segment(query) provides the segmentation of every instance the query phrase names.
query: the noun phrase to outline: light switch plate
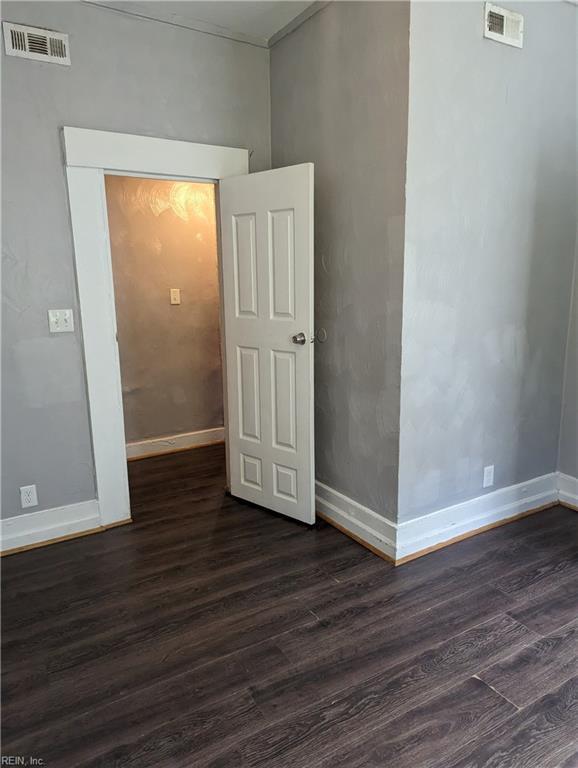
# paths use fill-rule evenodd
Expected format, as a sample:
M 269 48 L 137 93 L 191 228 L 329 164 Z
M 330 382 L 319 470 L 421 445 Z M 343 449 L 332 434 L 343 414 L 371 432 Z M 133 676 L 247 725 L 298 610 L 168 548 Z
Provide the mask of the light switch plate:
M 55 333 L 74 332 L 74 324 L 73 309 L 49 309 L 48 313 L 49 329 L 50 333 Z
M 181 301 L 181 293 L 179 288 L 170 288 L 170 305 L 180 305 Z

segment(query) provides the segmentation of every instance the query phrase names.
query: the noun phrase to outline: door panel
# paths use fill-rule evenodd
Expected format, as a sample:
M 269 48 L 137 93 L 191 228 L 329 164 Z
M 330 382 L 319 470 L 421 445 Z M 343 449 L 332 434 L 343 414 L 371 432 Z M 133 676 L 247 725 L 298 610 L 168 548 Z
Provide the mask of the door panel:
M 255 234 L 255 215 L 247 215 L 234 217 L 234 268 L 235 290 L 237 317 L 258 317 L 257 270 Z
M 294 211 L 292 209 L 283 211 L 275 211 L 270 213 L 269 229 L 271 240 L 269 246 L 269 254 L 271 314 L 271 318 L 295 320 L 294 304 L 295 290 L 294 280 L 295 274 L 293 232 L 294 228 Z
M 238 376 L 240 400 L 239 404 L 240 412 L 240 438 L 260 442 L 261 438 L 260 419 L 260 396 L 259 373 L 259 349 L 238 346 L 237 350 L 238 358 Z
M 314 523 L 313 371 L 313 233 L 313 164 L 296 166 L 221 180 L 220 188 L 223 281 L 228 405 L 228 449 L 231 492 L 235 495 L 308 523 Z M 305 335 L 306 344 L 295 344 L 291 337 L 301 332 Z
M 276 350 L 272 350 L 272 354 L 273 424 L 273 447 L 285 449 L 295 452 L 296 413 L 295 402 L 295 353 Z

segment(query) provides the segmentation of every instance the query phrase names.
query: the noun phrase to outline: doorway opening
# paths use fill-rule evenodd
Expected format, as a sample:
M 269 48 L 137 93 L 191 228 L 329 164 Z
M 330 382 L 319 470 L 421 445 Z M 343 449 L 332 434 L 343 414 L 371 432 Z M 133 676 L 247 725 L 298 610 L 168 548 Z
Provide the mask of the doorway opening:
M 179 183 L 201 181 L 219 184 L 222 305 L 224 392 L 224 420 L 227 433 L 226 454 L 227 483 L 233 495 L 311 525 L 315 519 L 315 490 L 313 414 L 313 169 L 312 163 L 248 174 L 248 149 L 195 144 L 181 141 L 64 127 L 64 140 L 77 281 L 80 304 L 96 485 L 96 505 L 103 529 L 131 520 L 111 244 L 109 236 L 105 177 L 114 175 Z
M 105 187 L 113 278 L 127 458 L 132 460 L 224 441 L 223 369 L 221 349 L 220 292 L 215 182 L 105 174 Z

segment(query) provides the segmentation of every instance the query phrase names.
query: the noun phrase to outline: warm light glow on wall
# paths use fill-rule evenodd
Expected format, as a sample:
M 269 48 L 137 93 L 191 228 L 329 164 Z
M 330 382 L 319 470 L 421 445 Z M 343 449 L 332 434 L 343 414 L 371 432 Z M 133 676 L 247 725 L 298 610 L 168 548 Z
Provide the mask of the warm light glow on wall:
M 132 442 L 157 437 L 220 427 L 223 423 L 222 379 L 219 326 L 219 289 L 215 200 L 216 195 L 213 183 L 205 183 L 107 175 L 105 181 L 117 319 L 119 352 L 121 363 L 126 440 Z M 179 289 L 181 302 L 176 305 L 170 302 L 170 289 Z
M 214 186 L 210 184 L 189 182 L 171 182 L 143 179 L 141 183 L 134 186 L 122 196 L 119 202 L 125 214 L 129 215 L 150 210 L 156 217 L 169 209 L 182 220 L 187 221 L 194 217 L 200 218 L 207 223 L 214 215 Z

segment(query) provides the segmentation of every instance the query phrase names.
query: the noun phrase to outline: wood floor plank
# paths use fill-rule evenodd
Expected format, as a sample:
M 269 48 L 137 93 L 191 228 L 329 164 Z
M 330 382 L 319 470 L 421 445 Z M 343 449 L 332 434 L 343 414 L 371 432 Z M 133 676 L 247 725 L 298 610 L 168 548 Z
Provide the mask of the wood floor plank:
M 576 735 L 578 731 L 578 678 L 572 678 L 554 692 L 545 696 L 505 721 L 490 735 L 475 739 L 466 748 L 462 757 L 449 763 L 441 756 L 436 763 L 436 768 L 498 768 L 556 768 L 574 757 L 576 750 Z
M 578 746 L 576 750 L 555 767 L 557 768 L 578 768 Z
M 139 565 L 156 564 L 161 556 L 172 559 L 184 553 L 186 559 L 245 558 L 253 551 L 256 555 L 266 542 L 284 542 L 295 537 L 300 539 L 307 538 L 308 531 L 300 525 L 288 524 L 275 525 L 275 521 L 253 519 L 240 525 L 232 513 L 222 521 L 222 530 L 197 531 L 197 523 L 186 516 L 184 521 L 152 528 L 144 533 L 133 525 L 106 532 L 102 534 L 56 545 L 49 548 L 69 551 L 75 543 L 78 548 L 76 555 L 60 562 L 56 560 L 48 565 L 25 573 L 19 580 L 6 578 L 5 583 L 11 595 L 18 596 L 18 591 L 25 593 L 35 586 L 46 587 L 49 579 L 61 581 L 64 570 L 71 578 L 83 577 L 88 568 L 105 575 L 114 567 L 122 574 L 127 569 L 127 554 L 133 560 L 138 555 Z M 94 539 L 98 539 L 98 547 L 93 544 Z
M 445 761 L 475 738 L 481 738 L 501 724 L 515 712 L 515 708 L 476 679 L 470 678 L 465 682 L 415 708 L 398 718 L 378 725 L 345 748 L 337 750 L 318 764 L 319 768 L 382 768 L 389 765 L 398 768 L 433 768 L 439 764 L 439 755 L 444 755 Z
M 494 586 L 507 594 L 515 596 L 518 601 L 525 602 L 538 598 L 561 585 L 578 582 L 578 547 L 570 542 L 566 555 L 559 554 L 555 559 L 550 558 L 531 563 L 522 569 L 517 570 L 494 581 Z
M 461 594 L 478 589 L 481 584 L 488 584 L 499 588 L 509 595 L 508 586 L 514 585 L 523 586 L 524 592 L 513 590 L 517 600 L 524 601 L 530 596 L 530 587 L 536 593 L 550 590 L 555 586 L 569 579 L 578 580 L 576 551 L 572 545 L 565 545 L 566 557 L 554 560 L 559 566 L 553 569 L 552 560 L 544 555 L 536 561 L 527 546 L 518 542 L 517 547 L 501 546 L 489 553 L 476 550 L 470 552 L 457 564 L 441 565 L 436 572 L 436 579 L 431 579 L 431 568 L 426 568 L 426 557 L 421 562 L 423 568 L 405 571 L 398 568 L 393 576 L 385 572 L 377 572 L 367 579 L 351 583 L 341 592 L 322 594 L 311 605 L 311 609 L 321 620 L 330 619 L 348 610 L 358 629 L 365 619 L 370 624 L 386 611 L 388 622 L 395 620 L 396 616 L 406 616 L 426 609 L 430 610 L 447 600 L 455 598 L 457 591 Z M 496 573 L 502 576 L 496 581 Z
M 5 700 L 3 711 L 3 723 L 10 723 L 14 710 L 24 719 L 26 729 L 32 730 L 98 705 L 105 699 L 117 697 L 129 686 L 134 691 L 144 690 L 153 682 L 191 670 L 240 650 L 273 638 L 300 625 L 305 625 L 312 620 L 311 614 L 297 603 L 289 606 L 280 606 L 227 621 L 214 622 L 199 639 L 187 626 L 185 617 L 175 621 L 174 626 L 161 627 L 150 637 L 146 631 L 127 639 L 119 649 L 114 642 L 96 641 L 89 650 L 84 650 L 82 661 L 75 657 L 66 667 L 66 654 L 60 654 L 39 668 L 9 670 L 3 680 Z M 53 704 L 58 702 L 58 706 L 44 709 L 47 690 Z M 167 635 L 162 639 L 164 629 Z
M 545 636 L 573 621 L 576 616 L 577 608 L 577 586 L 576 581 L 568 581 L 563 583 L 555 589 L 541 594 L 536 598 L 524 602 L 518 607 L 509 611 L 510 615 L 536 632 Z
M 317 701 L 321 697 L 332 696 L 351 685 L 358 684 L 382 670 L 390 668 L 470 628 L 502 613 L 508 606 L 508 598 L 492 588 L 482 588 L 475 593 L 447 602 L 435 612 L 427 611 L 389 623 L 386 612 L 380 615 L 371 629 L 364 626 L 357 628 L 349 612 L 332 620 L 310 624 L 285 635 L 279 643 L 284 654 L 295 664 L 291 671 L 277 675 L 265 684 L 251 687 L 253 694 L 268 718 L 275 720 L 282 713 L 294 712 Z
M 174 768 L 181 766 L 188 768 L 191 764 L 191 755 L 200 756 L 215 747 L 222 748 L 231 743 L 246 731 L 259 726 L 260 713 L 248 694 L 242 693 L 212 708 L 192 711 L 171 722 L 169 726 L 155 730 L 139 738 L 132 739 L 127 743 L 119 742 L 110 750 L 81 761 L 83 768 L 109 768 L 113 766 L 122 766 L 126 768 Z M 194 766 L 202 766 L 202 757 L 195 757 Z M 70 764 L 63 760 L 57 766 L 64 768 L 69 768 Z
M 120 697 L 82 712 L 74 713 L 59 718 L 47 727 L 46 721 L 37 720 L 38 728 L 34 729 L 29 726 L 31 706 L 39 712 L 58 711 L 61 702 L 60 691 L 53 692 L 49 686 L 41 692 L 41 698 L 25 699 L 19 712 L 12 711 L 8 720 L 4 725 L 4 748 L 14 754 L 23 753 L 32 740 L 38 755 L 42 755 L 47 766 L 81 764 L 101 752 L 112 752 L 120 745 L 139 739 L 144 731 L 150 731 L 181 717 L 186 713 L 199 713 L 194 722 L 202 722 L 208 715 L 222 709 L 230 714 L 231 728 L 244 727 L 247 711 L 255 713 L 254 724 L 262 718 L 259 711 L 242 706 L 240 720 L 235 718 L 231 702 L 247 701 L 246 695 L 235 699 L 235 694 L 247 694 L 247 686 L 257 680 L 263 680 L 283 667 L 289 667 L 288 662 L 276 646 L 270 643 L 263 643 L 225 657 L 189 672 L 185 666 L 183 672 L 140 689 L 119 691 Z M 28 731 L 24 743 L 20 744 L 17 737 L 24 731 Z M 220 737 L 224 734 L 221 726 Z
M 527 563 L 543 557 L 554 556 L 562 549 L 566 549 L 569 544 L 578 545 L 578 516 L 565 508 L 558 506 L 547 509 L 538 514 L 529 516 L 510 524 L 498 527 L 427 556 L 433 560 L 434 555 L 451 552 L 452 557 L 459 557 L 461 552 L 473 551 L 486 553 L 486 557 L 491 558 L 495 549 L 511 548 L 514 555 L 520 545 L 531 551 Z M 495 575 L 502 575 L 499 564 Z M 421 558 L 415 562 L 420 562 Z
M 333 535 L 314 540 L 304 535 L 284 540 L 281 554 L 276 541 L 268 546 L 244 551 L 243 557 L 222 559 L 214 553 L 209 561 L 185 550 L 176 558 L 173 552 L 164 557 L 159 553 L 151 561 L 139 557 L 139 569 L 133 569 L 124 564 L 118 569 L 108 569 L 107 562 L 96 578 L 90 579 L 88 573 L 81 578 L 75 573 L 71 575 L 65 574 L 59 579 L 34 589 L 28 588 L 19 592 L 16 598 L 4 605 L 5 617 L 9 624 L 7 638 L 12 638 L 19 629 L 29 636 L 31 626 L 35 627 L 44 619 L 49 622 L 69 614 L 78 617 L 81 610 L 119 608 L 110 604 L 113 600 L 128 601 L 158 587 L 162 590 L 176 590 L 186 583 L 187 594 L 194 595 L 223 592 L 240 583 L 248 583 L 247 576 L 254 583 L 271 572 L 281 575 L 317 565 L 329 575 L 333 576 L 333 566 L 326 561 L 337 559 L 336 572 L 343 572 L 346 579 L 348 569 L 372 556 L 367 551 L 351 542 L 343 548 Z
M 522 707 L 528 706 L 544 695 L 556 689 L 575 674 L 578 667 L 578 620 L 561 629 L 537 641 L 499 662 L 480 672 L 478 677 L 517 706 Z
M 338 754 L 343 754 L 351 742 L 362 743 L 373 729 L 383 729 L 386 724 L 413 708 L 432 698 L 450 685 L 467 679 L 486 660 L 504 655 L 526 643 L 529 637 L 527 630 L 506 616 L 501 616 L 460 635 L 393 668 L 384 670 L 364 682 L 353 683 L 338 695 L 333 695 L 310 703 L 309 707 L 297 710 L 295 715 L 273 724 L 227 753 L 220 755 L 217 764 L 221 766 L 257 766 L 274 765 L 278 768 L 286 768 L 296 765 L 306 765 L 308 755 L 315 754 L 331 755 L 338 765 L 348 765 L 339 761 Z M 266 701 L 251 688 L 255 699 L 265 716 L 273 701 L 271 694 Z M 511 712 L 512 705 L 500 706 L 500 713 Z M 278 709 L 277 713 L 280 719 L 284 712 Z
M 199 624 L 199 630 L 213 618 L 232 617 L 237 613 L 264 608 L 286 598 L 306 600 L 308 593 L 319 592 L 324 584 L 334 590 L 335 580 L 330 578 L 332 561 L 323 559 L 326 569 L 316 566 L 295 570 L 296 558 L 287 559 L 279 558 L 261 567 L 233 573 L 225 582 L 225 586 L 213 579 L 197 585 L 189 573 L 176 576 L 168 582 L 163 580 L 157 585 L 139 583 L 138 589 L 129 589 L 115 598 L 98 601 L 79 607 L 73 613 L 68 609 L 50 614 L 43 620 L 39 617 L 32 627 L 27 623 L 19 628 L 19 621 L 5 632 L 4 653 L 17 655 L 28 665 L 27 656 L 34 653 L 37 659 L 57 651 L 75 653 L 81 644 L 92 645 L 96 637 L 130 632 L 134 628 L 150 626 L 169 620 L 183 610 L 187 612 L 187 623 L 192 630 Z M 49 632 L 56 615 L 59 619 L 58 631 Z M 340 557 L 338 567 L 346 572 L 348 564 Z M 316 552 L 316 563 L 320 558 Z
M 137 651 L 144 645 L 162 644 L 180 638 L 183 627 L 187 627 L 187 635 L 197 642 L 209 640 L 214 628 L 230 629 L 237 624 L 241 627 L 250 625 L 252 615 L 262 618 L 268 610 L 281 621 L 284 612 L 293 617 L 298 613 L 307 620 L 306 594 L 318 588 L 314 581 L 327 577 L 316 568 L 301 574 L 261 585 L 253 590 L 242 590 L 229 596 L 188 607 L 185 593 L 180 594 L 179 600 L 167 605 L 160 602 L 135 608 L 134 614 L 129 610 L 118 616 L 119 623 L 114 623 L 114 614 L 103 632 L 99 631 L 98 616 L 92 622 L 73 619 L 50 634 L 43 645 L 43 635 L 39 633 L 20 645 L 16 641 L 7 645 L 5 658 L 9 659 L 12 675 L 30 669 L 29 659 L 33 654 L 40 667 L 53 674 L 92 662 L 97 655 L 113 653 Z M 294 594 L 285 604 L 288 594 Z M 67 642 L 67 638 L 73 638 L 74 642 Z

